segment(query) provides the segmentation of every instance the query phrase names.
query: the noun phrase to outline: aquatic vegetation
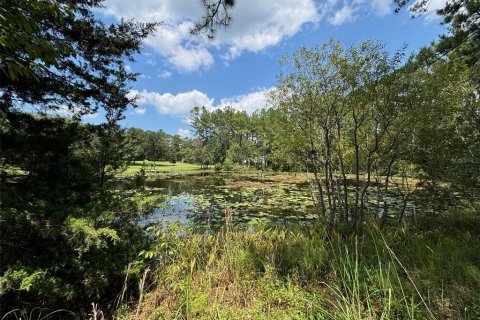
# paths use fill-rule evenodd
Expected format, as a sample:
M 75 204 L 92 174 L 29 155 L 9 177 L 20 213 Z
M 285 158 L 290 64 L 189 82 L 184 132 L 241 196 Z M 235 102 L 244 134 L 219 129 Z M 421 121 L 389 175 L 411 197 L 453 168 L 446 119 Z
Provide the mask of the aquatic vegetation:
M 285 179 L 286 174 L 273 174 L 267 175 L 268 179 L 259 178 L 251 172 L 233 174 L 227 173 L 178 176 L 174 178 L 151 180 L 145 182 L 146 190 L 156 190 L 158 199 L 162 199 L 156 209 L 152 209 L 152 214 L 147 221 L 180 221 L 191 224 L 200 229 L 210 228 L 217 229 L 224 224 L 226 209 L 232 210 L 232 224 L 247 228 L 251 225 L 262 223 L 272 223 L 278 225 L 287 225 L 298 224 L 303 226 L 317 223 L 319 216 L 317 209 L 318 205 L 313 199 L 311 191 L 307 183 L 298 183 L 295 179 L 291 182 L 279 182 L 279 179 Z M 372 186 L 365 195 L 366 215 L 371 219 L 376 220 L 382 217 L 385 204 L 387 201 L 389 212 L 386 218 L 395 219 L 399 212 L 404 212 L 405 216 L 415 219 L 417 210 L 426 213 L 434 211 L 438 203 L 433 203 L 428 199 L 424 201 L 426 191 L 420 189 L 405 202 L 404 195 L 393 190 L 380 199 L 376 195 L 376 187 Z M 349 201 L 353 202 L 354 198 L 350 196 Z M 156 195 L 149 195 L 150 199 Z

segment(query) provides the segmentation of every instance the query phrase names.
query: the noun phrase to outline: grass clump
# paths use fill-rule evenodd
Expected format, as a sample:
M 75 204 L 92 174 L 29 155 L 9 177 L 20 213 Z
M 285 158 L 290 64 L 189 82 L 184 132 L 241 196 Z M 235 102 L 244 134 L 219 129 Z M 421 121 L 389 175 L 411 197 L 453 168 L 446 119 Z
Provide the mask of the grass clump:
M 458 229 L 445 230 L 449 217 L 436 219 L 435 228 L 431 228 L 431 221 L 420 221 L 418 225 L 399 229 L 380 229 L 376 227 L 366 229 L 362 236 L 335 233 L 330 239 L 320 227 L 313 230 L 299 229 L 262 228 L 252 231 L 226 229 L 214 235 L 200 235 L 184 229 L 170 228 L 157 230 L 160 239 L 149 255 L 152 265 L 156 266 L 151 279 L 151 288 L 138 308 L 140 319 L 475 319 L 480 317 L 479 236 L 480 218 L 470 218 L 468 226 L 458 227 L 465 231 L 459 234 Z M 119 318 L 130 318 L 134 315 L 126 312 Z

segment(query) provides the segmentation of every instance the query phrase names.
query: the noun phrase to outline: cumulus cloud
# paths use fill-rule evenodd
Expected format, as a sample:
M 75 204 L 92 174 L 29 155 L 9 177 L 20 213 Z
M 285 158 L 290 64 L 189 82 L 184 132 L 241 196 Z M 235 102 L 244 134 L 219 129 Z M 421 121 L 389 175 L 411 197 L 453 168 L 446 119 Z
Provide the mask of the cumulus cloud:
M 271 88 L 269 89 L 263 89 L 242 95 L 221 99 L 219 103 L 215 104 L 213 99 L 206 94 L 197 90 L 175 94 L 169 93 L 162 93 L 144 90 L 140 92 L 135 90 L 130 91 L 128 97 L 137 97 L 137 104 L 143 106 L 149 105 L 154 107 L 158 113 L 167 115 L 184 116 L 184 123 L 190 124 L 188 116 L 191 110 L 197 106 L 204 107 L 208 110 L 214 110 L 220 108 L 230 107 L 238 111 L 244 111 L 250 114 L 260 109 L 268 107 L 267 99 L 267 95 Z M 146 108 L 137 108 L 133 110 L 145 110 L 136 113 L 142 114 L 146 112 Z
M 185 116 L 182 120 L 183 123 L 189 125 L 193 124 L 192 123 L 192 119 L 188 116 Z
M 200 20 L 204 12 L 199 1 L 183 0 L 143 0 L 132 6 L 130 0 L 107 0 L 102 10 L 104 14 L 120 18 L 133 18 L 140 21 L 160 21 L 165 24 L 159 27 L 154 35 L 146 39 L 146 44 L 150 47 L 178 70 L 187 72 L 210 67 L 215 61 L 210 49 L 217 49 L 224 50 L 223 57 L 228 59 L 235 58 L 245 51 L 257 52 L 270 46 L 278 44 L 282 39 L 289 37 L 300 31 L 303 25 L 307 23 L 315 23 L 320 19 L 314 0 L 280 0 L 267 2 L 263 1 L 247 0 L 239 1 L 231 12 L 234 18 L 234 23 L 225 31 L 219 30 L 216 40 L 212 42 L 202 37 L 191 37 L 190 30 L 194 21 Z
M 346 5 L 349 5 L 359 11 L 373 11 L 374 14 L 378 16 L 384 16 L 393 12 L 393 6 L 392 8 L 393 0 L 354 0 L 352 1 L 346 2 Z
M 293 35 L 301 31 L 303 25 L 310 23 L 315 23 L 319 21 L 319 12 L 313 0 L 303 0 L 249 1 L 238 1 L 231 14 L 234 16 L 234 21 L 226 31 L 219 31 L 216 42 L 220 45 L 224 45 L 227 49 L 227 53 L 223 55 L 228 59 L 235 58 L 245 51 L 258 52 L 268 47 L 273 46 L 279 43 L 284 39 Z
M 180 136 L 182 138 L 190 138 L 192 137 L 192 133 L 191 130 L 180 128 L 178 129 L 176 134 Z
M 336 0 L 327 0 L 323 5 L 323 12 L 327 17 L 327 21 L 334 26 L 338 26 L 347 23 L 355 22 L 358 17 L 362 15 L 374 14 L 376 16 L 382 17 L 393 12 L 392 0 L 342 0 L 344 1 Z
M 238 1 L 231 11 L 233 22 L 226 30 L 219 29 L 214 42 L 200 36 L 193 37 L 190 32 L 194 22 L 200 20 L 204 13 L 200 1 L 184 0 L 142 0 L 133 5 L 130 0 L 107 0 L 101 10 L 103 14 L 119 19 L 124 18 L 148 22 L 162 22 L 155 34 L 145 39 L 145 44 L 153 50 L 165 62 L 181 72 L 190 72 L 201 69 L 206 69 L 213 65 L 215 61 L 214 53 L 218 53 L 226 62 L 239 56 L 244 52 L 259 52 L 269 47 L 279 44 L 283 39 L 293 36 L 302 30 L 303 26 L 307 24 L 316 24 L 323 19 L 335 26 L 353 22 L 361 15 L 373 14 L 377 16 L 383 16 L 392 12 L 393 5 L 391 0 L 284 0 L 268 1 L 246 0 Z M 433 16 L 436 9 L 443 6 L 446 0 L 432 0 L 429 6 L 429 16 Z M 149 51 L 146 63 L 156 63 Z
M 224 108 L 229 106 L 238 111 L 246 111 L 249 115 L 256 111 L 268 107 L 267 98 L 268 92 L 272 89 L 265 89 L 259 91 L 253 92 L 243 95 L 239 95 L 234 97 L 221 99 L 220 104 L 216 107 L 220 108 Z
M 178 70 L 186 72 L 207 68 L 213 64 L 214 60 L 213 55 L 208 51 L 207 47 L 209 43 L 201 38 L 192 38 L 190 34 L 190 29 L 194 24 L 189 21 L 185 21 L 176 25 L 174 22 L 159 27 L 154 35 L 146 39 L 145 43 L 152 48 Z
M 140 105 L 152 105 L 160 114 L 175 115 L 187 115 L 194 106 L 206 106 L 207 108 L 211 108 L 213 104 L 213 99 L 211 99 L 205 94 L 196 90 L 176 94 L 166 93 L 160 93 L 152 91 L 148 91 L 144 90 L 140 92 L 132 89 L 129 96 L 134 96 L 138 95 L 139 98 L 137 102 Z
M 379 16 L 384 16 L 388 14 L 392 13 L 393 9 L 392 8 L 392 1 L 390 0 L 371 0 L 371 7 L 374 9 L 375 13 Z

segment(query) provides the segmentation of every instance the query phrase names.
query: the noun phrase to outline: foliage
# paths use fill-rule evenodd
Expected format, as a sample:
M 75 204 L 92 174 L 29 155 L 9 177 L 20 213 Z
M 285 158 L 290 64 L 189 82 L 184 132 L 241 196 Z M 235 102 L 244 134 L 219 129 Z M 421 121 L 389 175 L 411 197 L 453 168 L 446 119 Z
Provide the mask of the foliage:
M 0 311 L 8 316 L 60 317 L 61 307 L 72 310 L 81 317 L 86 317 L 92 301 L 95 314 L 99 304 L 105 312 L 128 309 L 129 302 L 139 297 L 137 313 L 161 318 L 198 317 L 236 318 L 245 317 L 352 319 L 397 318 L 478 318 L 480 274 L 478 222 L 480 171 L 480 104 L 478 92 L 478 1 L 450 1 L 440 12 L 452 32 L 403 63 L 403 50 L 391 56 L 380 42 L 368 41 L 346 49 L 334 41 L 309 49 L 303 47 L 284 59 L 275 91 L 269 96 L 275 107 L 249 114 L 226 107 L 209 111 L 203 107 L 194 108 L 190 117 L 197 137 L 191 141 L 159 131 L 123 130 L 117 125 L 128 105 L 135 105 L 135 97 L 130 95 L 130 83 L 137 77 L 124 66 L 140 51 L 141 43 L 158 25 L 124 21 L 105 26 L 92 12 L 103 4 L 103 0 L 47 1 L 23 1 L 3 0 L 0 7 L 0 233 Z M 217 234 L 199 234 L 177 227 L 145 227 L 144 214 L 164 201 L 157 190 L 143 188 L 148 171 L 199 170 L 198 166 L 183 162 L 199 164 L 202 170 L 215 163 L 215 170 L 230 170 L 240 165 L 281 170 L 313 172 L 312 199 L 300 199 L 305 204 L 313 203 L 322 224 L 308 229 L 258 229 L 245 232 L 228 228 Z M 427 200 L 436 207 L 434 214 L 421 213 L 414 225 L 389 227 L 390 218 L 405 223 L 404 209 L 417 186 L 441 195 Z M 211 38 L 217 28 L 231 23 L 229 12 L 235 1 L 201 1 L 207 13 L 192 32 L 206 31 Z M 127 161 L 135 162 L 125 173 L 137 173 L 131 182 L 140 190 L 111 191 L 110 181 L 127 168 Z M 448 215 L 439 209 L 448 194 L 458 195 L 470 205 Z M 80 117 L 104 109 L 107 122 L 97 126 L 81 124 Z M 403 210 L 392 214 L 389 190 L 395 187 L 402 196 Z M 157 288 L 143 300 L 145 283 L 156 279 Z M 71 111 L 72 118 L 53 117 L 52 112 Z M 233 219 L 233 209 L 225 208 L 225 221 Z M 376 220 L 387 226 L 381 233 L 372 221 Z M 430 2 L 418 1 L 417 11 Z M 278 194 L 268 200 L 280 202 Z M 401 7 L 410 1 L 396 1 Z
M 441 182 L 448 182 L 467 199 L 479 213 L 477 190 L 480 182 L 480 105 L 475 84 L 472 80 L 471 69 L 460 59 L 453 58 L 448 61 L 438 62 L 429 69 L 417 69 L 412 83 L 414 90 L 412 94 L 417 97 L 414 116 L 416 120 L 413 137 L 414 141 L 405 160 L 414 163 L 427 180 L 434 186 Z
M 1 237 L 2 241 L 1 264 L 1 311 L 5 312 L 15 308 L 24 308 L 22 301 L 28 301 L 28 305 L 86 311 L 93 300 L 101 301 L 112 306 L 113 294 L 117 293 L 122 282 L 123 271 L 127 264 L 135 259 L 135 252 L 149 240 L 137 222 L 141 218 L 134 202 L 117 196 L 106 189 L 106 183 L 123 162 L 115 151 L 122 149 L 111 136 L 113 128 L 83 125 L 76 121 L 59 118 L 36 118 L 28 115 L 10 113 L 8 120 L 14 127 L 23 129 L 4 132 L 2 139 L 2 154 L 7 164 L 14 164 L 28 174 L 12 177 L 3 173 L 1 184 Z M 109 143 L 101 143 L 106 136 Z
M 273 134 L 271 134 L 274 129 L 268 119 L 271 114 L 267 111 L 261 111 L 250 116 L 245 112 L 236 111 L 232 108 L 218 109 L 210 112 L 204 107 L 195 107 L 191 113 L 192 125 L 198 138 L 202 143 L 202 157 L 209 165 L 211 162 L 223 165 L 228 161 L 228 167 L 232 167 L 233 163 L 261 168 L 265 168 L 269 159 L 270 154 L 273 152 Z
M 123 111 L 136 100 L 128 95 L 130 82 L 137 76 L 126 71 L 124 64 L 139 52 L 142 40 L 151 33 L 156 25 L 125 21 L 107 26 L 92 14 L 92 10 L 101 5 L 102 1 L 2 1 L 0 9 L 0 107 L 1 128 L 0 191 L 2 249 L 0 255 L 1 290 L 0 307 L 2 313 L 18 307 L 28 311 L 40 306 L 54 309 L 62 307 L 85 312 L 92 300 L 100 300 L 113 307 L 112 302 L 122 283 L 123 271 L 129 262 L 135 259 L 135 252 L 148 240 L 137 222 L 139 218 L 135 205 L 109 192 L 106 187 L 108 180 L 125 167 L 123 132 L 115 123 L 123 117 Z M 99 126 L 83 125 L 76 120 L 82 115 L 96 112 L 100 108 L 104 109 L 107 122 Z M 47 116 L 57 110 L 69 110 L 73 115 L 73 119 Z M 13 176 L 8 168 L 14 168 L 25 174 Z M 30 114 L 25 111 L 34 109 L 40 113 Z
M 301 48 L 290 57 L 285 58 L 276 91 L 271 95 L 275 105 L 288 119 L 281 128 L 284 141 L 281 145 L 292 154 L 315 174 L 315 182 L 320 218 L 332 228 L 337 217 L 347 221 L 351 218 L 358 228 L 364 218 L 364 200 L 374 177 L 385 177 L 385 185 L 392 174 L 391 169 L 393 163 L 398 157 L 399 142 L 405 140 L 410 120 L 408 100 L 400 98 L 402 86 L 396 80 L 399 76 L 394 73 L 399 64 L 402 52 L 390 57 L 381 44 L 366 40 L 358 46 L 344 49 L 338 43 L 332 42 L 311 49 Z M 347 173 L 355 174 L 354 190 L 349 189 L 347 182 Z M 366 174 L 366 179 L 359 179 L 362 174 Z
M 425 174 L 422 178 L 429 181 L 450 181 L 470 199 L 473 207 L 477 207 L 476 192 L 479 181 L 478 164 L 478 118 L 479 102 L 469 73 L 470 69 L 460 60 L 440 61 L 429 69 L 420 68 L 415 58 L 400 68 L 401 51 L 392 57 L 384 50 L 382 44 L 370 41 L 363 42 L 359 46 L 344 49 L 335 41 L 311 49 L 301 48 L 285 59 L 276 90 L 271 94 L 278 113 L 283 113 L 284 122 L 279 127 L 281 142 L 277 144 L 288 153 L 295 155 L 315 176 L 313 183 L 320 218 L 333 229 L 337 219 L 352 221 L 358 231 L 365 218 L 365 204 L 372 198 L 377 199 L 378 207 L 373 219 L 380 215 L 386 220 L 391 214 L 387 195 L 391 186 L 401 187 L 391 179 L 395 175 L 402 175 L 407 178 L 405 168 L 412 164 Z M 354 174 L 353 189 L 349 187 L 349 174 Z M 370 186 L 377 186 L 377 193 L 369 192 Z M 402 211 L 397 218 L 401 221 L 404 217 Z
M 236 230 L 229 232 L 225 230 L 214 235 L 197 235 L 183 229 L 181 240 L 178 236 L 178 227 L 162 229 L 157 245 L 151 250 L 156 273 L 154 290 L 146 295 L 144 302 L 139 306 L 141 318 L 237 318 L 346 319 L 388 319 L 447 318 L 466 319 L 478 317 L 480 297 L 475 290 L 479 283 L 478 236 L 479 219 L 466 212 L 461 215 L 469 221 L 450 230 L 451 221 L 459 212 L 453 212 L 445 217 L 421 220 L 417 227 L 388 229 L 381 231 L 374 227 L 366 229 L 363 236 L 349 236 L 336 232 L 328 242 L 324 229 L 307 230 L 295 229 L 258 229 L 248 232 Z
M 443 18 L 443 23 L 449 26 L 447 34 L 440 35 L 438 41 L 431 46 L 442 58 L 444 55 L 455 56 L 463 60 L 471 69 L 471 74 L 473 82 L 477 85 L 477 90 L 480 83 L 480 53 L 480 1 L 476 0 L 451 0 L 445 2 L 444 6 L 436 11 L 436 14 Z M 415 15 L 420 15 L 426 12 L 429 6 L 431 1 L 425 0 L 393 0 L 397 5 L 396 12 L 400 12 L 401 8 L 412 2 L 414 3 L 408 9 Z M 437 61 L 440 58 L 434 57 Z
M 199 20 L 191 30 L 191 34 L 198 35 L 205 32 L 210 40 L 214 39 L 216 32 L 219 28 L 227 28 L 231 24 L 232 18 L 229 12 L 235 4 L 235 0 L 202 0 L 202 5 L 205 10 L 204 16 L 200 22 Z
M 62 54 L 73 53 L 73 48 L 66 43 L 60 47 L 56 46 L 45 38 L 37 36 L 36 32 L 40 32 L 41 26 L 37 19 L 42 19 L 47 13 L 52 25 L 59 28 L 63 22 L 65 17 L 69 17 L 73 14 L 68 6 L 53 2 L 41 1 L 29 1 L 14 5 L 13 1 L 3 1 L 0 10 L 0 22 L 2 27 L 0 33 L 0 44 L 2 48 L 0 55 L 0 59 L 3 63 L 2 68 L 2 75 L 8 75 L 14 81 L 21 78 L 36 77 L 32 69 L 36 67 L 42 67 L 47 68 L 51 66 L 58 67 L 57 60 Z M 27 66 L 23 60 L 16 57 L 13 52 L 18 48 L 23 48 L 27 56 L 34 57 Z M 41 62 L 37 63 L 36 59 Z
M 128 128 L 125 133 L 126 137 L 126 152 L 128 152 L 130 161 L 141 161 L 145 160 L 154 161 L 168 161 L 172 163 L 183 162 L 189 157 L 189 152 L 191 148 L 191 142 L 187 139 L 183 139 L 177 135 L 170 135 L 159 129 L 157 132 L 147 130 L 147 131 L 137 128 Z
M 136 75 L 125 70 L 125 60 L 133 60 L 132 55 L 139 52 L 141 41 L 152 32 L 156 24 L 141 24 L 130 21 L 124 21 L 106 26 L 92 14 L 91 9 L 100 6 L 102 1 L 72 1 L 65 3 L 38 1 L 8 1 L 2 2 L 0 49 L 0 75 L 2 79 L 0 86 L 2 93 L 0 100 L 1 111 L 6 112 L 13 107 L 25 108 L 25 104 L 32 105 L 41 111 L 64 108 L 69 110 L 78 116 L 95 112 L 100 108 L 106 109 L 109 119 L 120 118 L 123 110 L 135 100 L 127 95 L 129 90 L 128 82 L 134 80 Z

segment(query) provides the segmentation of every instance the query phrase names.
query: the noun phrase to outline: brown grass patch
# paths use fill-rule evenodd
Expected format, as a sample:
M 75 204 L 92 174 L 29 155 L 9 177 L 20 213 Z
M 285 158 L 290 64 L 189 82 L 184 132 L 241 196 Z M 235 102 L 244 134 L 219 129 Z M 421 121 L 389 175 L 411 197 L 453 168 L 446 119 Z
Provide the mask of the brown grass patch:
M 222 188 L 233 189 L 237 189 L 244 188 L 242 189 L 251 188 L 259 188 L 257 189 L 271 188 L 275 186 L 273 183 L 269 182 L 249 181 L 230 181 L 232 182 L 227 182 L 225 185 L 221 186 Z

